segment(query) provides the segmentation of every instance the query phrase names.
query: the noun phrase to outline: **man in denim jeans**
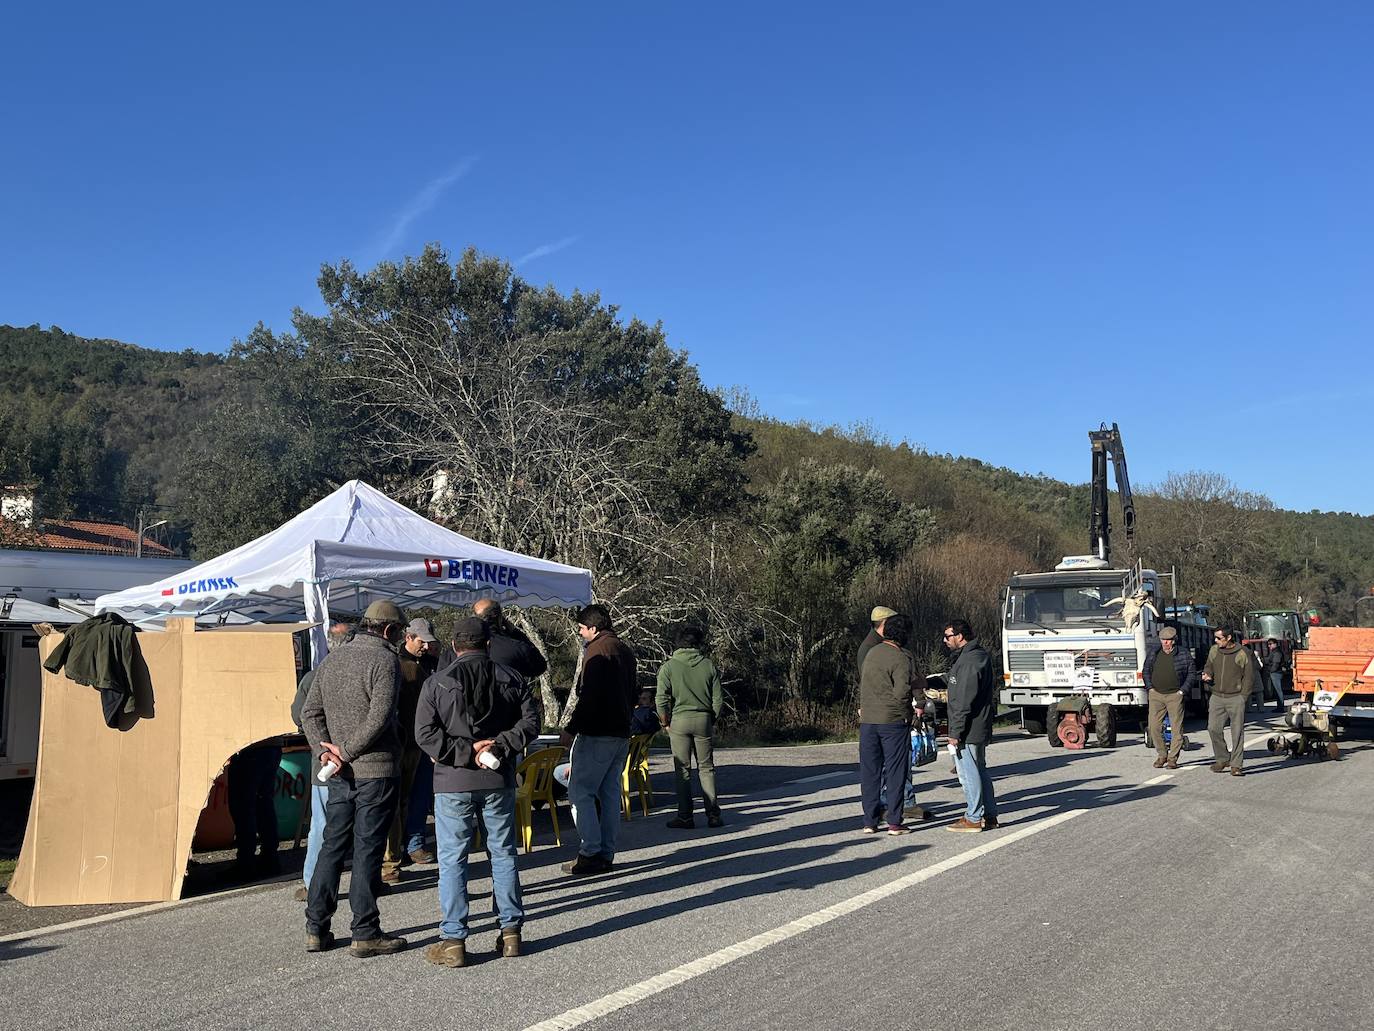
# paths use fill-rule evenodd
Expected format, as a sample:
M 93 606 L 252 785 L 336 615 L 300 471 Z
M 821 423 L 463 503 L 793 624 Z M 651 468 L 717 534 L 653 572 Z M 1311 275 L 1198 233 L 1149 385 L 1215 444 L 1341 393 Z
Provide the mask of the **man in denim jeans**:
M 578 632 L 586 644 L 580 679 L 576 685 L 564 720 L 563 744 L 570 747 L 571 774 L 568 789 L 575 822 L 581 840 L 577 859 L 561 866 L 563 872 L 578 876 L 602 873 L 613 868 L 620 820 L 622 778 L 627 758 L 632 714 L 637 694 L 636 660 L 633 652 L 615 635 L 607 608 L 593 603 L 578 612 Z
M 998 808 L 991 776 L 987 768 L 986 750 L 991 738 L 997 702 L 991 660 L 965 620 L 953 620 L 946 623 L 943 635 L 944 643 L 951 651 L 951 666 L 946 676 L 948 688 L 948 741 L 954 751 L 957 775 L 966 800 L 965 815 L 945 829 L 955 832 L 978 832 L 998 828 Z
M 516 862 L 515 807 L 515 771 L 526 747 L 538 734 L 540 722 L 531 691 L 516 671 L 492 662 L 488 652 L 489 630 L 482 620 L 471 616 L 456 623 L 453 639 L 454 661 L 424 682 L 417 706 L 414 731 L 420 749 L 434 760 L 434 791 L 441 913 L 440 940 L 424 950 L 427 961 L 445 967 L 466 966 L 468 928 L 467 867 L 480 815 L 485 831 L 500 929 L 495 949 L 504 957 L 519 957 L 524 916 Z

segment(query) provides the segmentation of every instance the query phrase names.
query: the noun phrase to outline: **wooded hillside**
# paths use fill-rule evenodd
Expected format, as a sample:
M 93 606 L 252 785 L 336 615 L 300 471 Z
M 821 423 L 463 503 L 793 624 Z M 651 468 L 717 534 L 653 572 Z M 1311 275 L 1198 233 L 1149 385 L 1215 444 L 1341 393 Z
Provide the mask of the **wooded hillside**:
M 51 517 L 86 515 L 133 521 L 140 506 L 173 523 L 190 554 L 206 558 L 273 528 L 349 478 L 360 477 L 480 540 L 593 568 L 599 589 L 647 660 L 663 652 L 665 629 L 686 617 L 707 622 L 738 708 L 793 722 L 816 721 L 853 690 L 852 657 L 871 605 L 881 602 L 915 614 L 920 660 L 938 669 L 940 621 L 961 614 L 996 646 L 999 591 L 1011 571 L 1047 568 L 1062 555 L 1087 551 L 1088 488 L 893 443 L 868 430 L 785 423 L 766 416 L 746 395 L 707 390 L 687 355 L 670 347 L 664 326 L 626 320 L 597 296 L 530 287 L 500 260 L 466 251 L 456 262 L 433 245 L 417 258 L 361 272 L 346 263 L 321 270 L 325 315 L 297 313 L 290 333 L 256 327 L 226 355 L 154 351 L 51 329 L 0 327 L 0 481 L 40 484 L 40 512 Z M 1246 608 L 1313 606 L 1334 622 L 1351 620 L 1355 599 L 1374 585 L 1374 517 L 1284 511 L 1204 470 L 1137 491 L 1138 554 L 1157 569 L 1180 568 L 1180 589 L 1234 622 Z M 567 621 L 540 617 L 529 625 L 553 651 L 573 652 Z

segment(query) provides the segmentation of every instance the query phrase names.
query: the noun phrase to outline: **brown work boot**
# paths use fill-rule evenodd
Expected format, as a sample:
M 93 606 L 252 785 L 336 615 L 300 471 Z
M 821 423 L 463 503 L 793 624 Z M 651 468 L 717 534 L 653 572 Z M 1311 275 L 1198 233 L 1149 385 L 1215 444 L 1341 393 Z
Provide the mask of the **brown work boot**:
M 452 968 L 462 967 L 466 965 L 465 940 L 441 939 L 425 948 L 423 955 L 425 959 L 432 964 Z
M 520 957 L 522 944 L 520 928 L 502 928 L 498 935 L 495 946 L 496 952 L 503 958 Z
M 1167 760 L 1165 755 L 1159 755 L 1153 763 L 1153 768 L 1163 768 L 1166 764 Z
M 961 816 L 956 822 L 946 827 L 947 831 L 959 833 L 978 833 L 983 830 L 983 826 L 981 822 L 972 822 Z
M 390 885 L 400 884 L 401 875 L 399 866 L 383 870 L 380 876 L 382 883 Z
M 1227 768 L 1228 768 L 1226 764 L 1213 763 L 1210 767 L 1211 772 L 1220 774 L 1226 772 Z
M 1230 772 L 1233 777 L 1240 777 L 1244 775 L 1242 769 L 1238 767 L 1232 767 Z
M 335 938 L 330 931 L 325 930 L 315 934 L 307 933 L 306 937 L 305 950 L 310 953 L 316 953 L 326 951 L 332 948 L 335 943 Z
M 924 822 L 932 819 L 932 814 L 925 808 L 919 805 L 913 805 L 906 808 L 903 813 L 903 819 L 918 822 Z
M 378 955 L 387 955 L 396 953 L 404 949 L 407 943 L 405 939 L 387 935 L 383 933 L 372 939 L 354 940 L 350 945 L 349 950 L 352 955 L 359 958 L 365 958 Z
M 294 900 L 300 902 L 304 902 L 308 901 L 308 887 L 303 885 L 296 889 L 293 895 Z
M 1178 760 L 1171 758 L 1165 763 L 1165 769 L 1175 770 L 1179 768 Z
M 408 857 L 413 864 L 420 865 L 428 865 L 434 863 L 436 858 L 434 853 L 424 848 L 421 848 L 408 853 Z

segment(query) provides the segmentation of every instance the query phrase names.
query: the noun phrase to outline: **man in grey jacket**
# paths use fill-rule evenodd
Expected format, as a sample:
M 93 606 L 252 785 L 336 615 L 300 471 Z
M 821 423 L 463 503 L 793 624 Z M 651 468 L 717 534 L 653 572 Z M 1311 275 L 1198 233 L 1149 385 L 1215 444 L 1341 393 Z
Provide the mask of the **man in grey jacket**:
M 319 753 L 321 764 L 336 763 L 339 771 L 329 780 L 324 838 L 308 890 L 306 952 L 325 951 L 335 942 L 329 926 L 336 908 L 344 857 L 351 851 L 353 859 L 349 898 L 352 920 L 350 952 L 361 957 L 398 952 L 407 942 L 382 933 L 376 897 L 387 833 L 396 806 L 401 740 L 397 723 L 397 701 L 400 673 L 396 648 L 402 637 L 405 618 L 393 603 L 378 600 L 368 607 L 353 639 L 331 652 L 312 680 L 300 714 L 306 738 Z

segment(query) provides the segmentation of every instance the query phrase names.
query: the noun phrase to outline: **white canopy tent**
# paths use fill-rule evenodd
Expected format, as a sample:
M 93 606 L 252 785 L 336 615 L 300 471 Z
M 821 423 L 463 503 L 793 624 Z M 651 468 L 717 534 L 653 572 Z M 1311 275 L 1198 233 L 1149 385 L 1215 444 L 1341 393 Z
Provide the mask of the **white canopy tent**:
M 460 605 L 488 596 L 509 604 L 533 606 L 575 606 L 591 601 L 591 575 L 588 570 L 519 554 L 478 542 L 431 522 L 361 481 L 353 480 L 270 533 L 207 562 L 149 585 L 100 596 L 96 603 L 96 612 L 118 611 L 140 623 L 172 616 L 238 615 L 272 622 L 302 616 L 317 626 L 311 637 L 315 662 L 323 657 L 330 609 L 360 612 L 374 599 L 389 599 L 401 606 Z

